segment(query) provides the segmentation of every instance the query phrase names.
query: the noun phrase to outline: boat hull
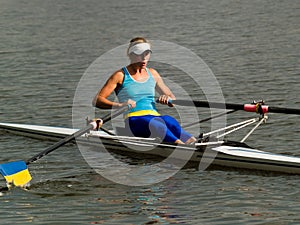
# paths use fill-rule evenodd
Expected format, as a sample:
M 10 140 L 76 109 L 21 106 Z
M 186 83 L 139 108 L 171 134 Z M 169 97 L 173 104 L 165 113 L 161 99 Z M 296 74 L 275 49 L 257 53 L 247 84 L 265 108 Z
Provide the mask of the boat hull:
M 175 145 L 167 143 L 159 143 L 154 139 L 140 138 L 136 138 L 120 136 L 113 136 L 101 131 L 92 132 L 75 140 L 79 143 L 92 145 L 104 148 L 109 151 L 114 151 L 123 154 L 134 154 L 142 158 L 147 155 L 166 158 L 171 157 L 177 160 L 183 160 L 200 164 L 199 168 L 206 168 L 211 165 L 220 167 L 245 169 L 266 171 L 295 174 L 300 174 L 300 158 L 292 156 L 279 154 L 275 154 L 243 146 L 232 146 L 231 142 L 221 144 L 213 144 L 199 147 L 183 145 Z M 0 129 L 7 132 L 19 135 L 48 140 L 58 140 L 72 134 L 79 129 L 44 126 L 28 125 L 5 123 L 0 123 Z

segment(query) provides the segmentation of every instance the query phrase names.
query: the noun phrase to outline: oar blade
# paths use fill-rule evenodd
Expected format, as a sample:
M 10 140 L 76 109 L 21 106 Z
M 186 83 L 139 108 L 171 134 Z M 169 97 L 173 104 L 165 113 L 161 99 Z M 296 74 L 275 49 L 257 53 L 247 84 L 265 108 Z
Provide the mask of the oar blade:
M 32 178 L 30 174 L 26 164 L 25 161 L 16 161 L 7 163 L 4 164 L 0 164 L 0 172 L 4 177 L 6 181 L 8 184 L 12 184 L 15 186 L 23 187 L 27 185 L 25 184 L 28 184 Z

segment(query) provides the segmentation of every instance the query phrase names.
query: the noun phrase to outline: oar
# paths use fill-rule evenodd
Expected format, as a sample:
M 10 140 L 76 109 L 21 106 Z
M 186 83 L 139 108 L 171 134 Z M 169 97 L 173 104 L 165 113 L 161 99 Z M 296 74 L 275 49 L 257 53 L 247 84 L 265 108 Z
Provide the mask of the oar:
M 64 138 L 58 142 L 39 153 L 26 161 L 21 160 L 7 163 L 3 164 L 0 164 L 0 172 L 4 177 L 7 183 L 16 186 L 25 187 L 32 178 L 28 170 L 27 165 L 43 157 L 53 151 L 77 138 L 91 130 L 95 129 L 99 126 L 109 121 L 123 113 L 128 110 L 128 106 L 124 106 L 118 110 L 113 113 L 106 116 L 101 120 L 91 122 L 88 126 L 84 128 L 79 130 L 71 135 Z
M 169 100 L 170 105 L 171 104 L 175 104 L 185 106 L 193 106 L 198 107 L 215 108 L 224 109 L 243 110 L 248 112 L 267 113 L 267 112 L 274 113 L 295 114 L 296 114 L 300 115 L 300 109 L 291 108 L 287 108 L 275 107 L 264 105 L 260 103 L 246 104 L 225 103 L 220 103 L 204 101 L 200 101 L 180 100 Z

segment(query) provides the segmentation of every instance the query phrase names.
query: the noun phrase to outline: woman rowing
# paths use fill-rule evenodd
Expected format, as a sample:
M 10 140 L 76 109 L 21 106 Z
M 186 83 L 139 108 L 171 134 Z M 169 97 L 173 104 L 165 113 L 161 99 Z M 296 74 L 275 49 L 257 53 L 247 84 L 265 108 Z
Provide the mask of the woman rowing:
M 181 127 L 176 119 L 168 115 L 161 116 L 158 112 L 155 106 L 155 89 L 160 95 L 158 102 L 162 104 L 168 104 L 168 99 L 175 99 L 174 95 L 166 85 L 157 71 L 151 68 L 146 68 L 152 52 L 150 44 L 144 37 L 137 37 L 132 39 L 127 50 L 127 54 L 130 60 L 130 64 L 112 74 L 106 83 L 95 97 L 93 101 L 93 106 L 104 109 L 119 107 L 122 107 L 127 105 L 131 106 L 128 112 L 125 116 L 125 127 L 132 132 L 133 136 L 144 137 L 160 137 L 163 141 L 180 144 L 190 144 L 196 141 L 195 137 L 194 137 L 183 129 Z M 115 90 L 119 102 L 110 101 L 108 98 Z

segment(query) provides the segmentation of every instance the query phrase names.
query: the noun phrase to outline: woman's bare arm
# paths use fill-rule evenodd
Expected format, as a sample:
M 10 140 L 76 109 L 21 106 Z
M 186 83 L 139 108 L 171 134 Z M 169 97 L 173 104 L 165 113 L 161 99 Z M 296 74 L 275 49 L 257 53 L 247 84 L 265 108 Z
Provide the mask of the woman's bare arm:
M 107 99 L 116 89 L 117 87 L 121 85 L 123 81 L 124 75 L 120 69 L 119 71 L 117 71 L 110 77 L 102 88 L 94 98 L 92 103 L 95 107 L 103 109 L 110 109 L 114 107 L 121 107 L 125 104 L 122 103 L 114 102 Z
M 172 92 L 169 88 L 164 82 L 162 78 L 159 73 L 155 70 L 151 68 L 150 70 L 156 82 L 156 90 L 160 95 L 159 99 L 157 100 L 162 104 L 169 104 L 171 106 L 168 102 L 169 99 L 176 99 L 175 95 Z

